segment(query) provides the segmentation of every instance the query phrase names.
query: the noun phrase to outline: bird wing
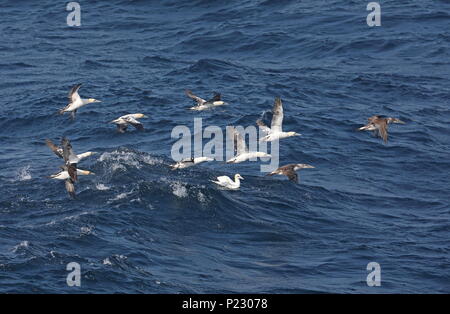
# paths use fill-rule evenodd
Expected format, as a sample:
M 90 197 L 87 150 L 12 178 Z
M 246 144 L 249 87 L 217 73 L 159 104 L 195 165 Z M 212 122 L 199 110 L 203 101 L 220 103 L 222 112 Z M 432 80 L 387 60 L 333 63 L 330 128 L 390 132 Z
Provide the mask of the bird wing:
M 65 180 L 65 186 L 67 191 L 72 198 L 75 198 L 75 190 L 74 181 L 73 183 L 72 179 L 69 179 Z
M 266 133 L 270 133 L 271 129 L 260 119 L 259 118 L 256 122 L 256 123 L 260 128 L 262 132 Z
M 220 183 L 227 184 L 233 183 L 233 181 L 227 176 L 219 176 L 221 177 L 217 177 L 217 179 Z
M 51 140 L 47 139 L 45 140 L 46 144 L 58 157 L 63 158 L 63 156 L 62 149 L 53 143 Z
M 77 85 L 73 86 L 69 92 L 68 97 L 71 102 L 77 101 L 76 100 L 80 97 L 78 93 L 78 91 L 80 88 L 82 84 L 75 84 Z
M 278 96 L 275 100 L 275 103 L 273 109 L 273 115 L 271 123 L 271 130 L 275 132 L 280 132 L 282 131 L 283 113 L 283 109 L 281 100 Z
M 127 123 L 128 123 L 132 125 L 134 127 L 139 130 L 143 130 L 144 129 L 143 125 L 139 121 L 134 118 L 130 116 L 124 119 Z
M 79 161 L 77 156 L 73 151 L 72 146 L 70 142 L 67 138 L 64 137 L 61 142 L 61 144 L 63 151 L 63 157 L 67 165 L 68 164 L 75 164 Z
M 298 184 L 298 177 L 297 173 L 293 170 L 286 172 L 286 175 L 290 181 L 297 182 Z
M 185 93 L 186 95 L 197 102 L 197 105 L 201 105 L 205 103 L 206 101 L 203 99 L 193 94 L 191 90 L 186 90 Z
M 378 129 L 379 134 L 382 139 L 383 139 L 386 144 L 388 140 L 388 135 L 387 130 L 388 126 L 386 122 L 384 123 L 379 124 Z
M 221 95 L 220 93 L 216 93 L 215 91 L 213 98 L 212 98 L 207 101 L 208 103 L 212 103 L 216 101 L 220 101 L 221 99 Z
M 248 152 L 248 149 L 246 145 L 245 141 L 241 135 L 235 127 L 233 127 L 233 138 L 235 150 L 235 152 L 236 150 L 238 155 Z

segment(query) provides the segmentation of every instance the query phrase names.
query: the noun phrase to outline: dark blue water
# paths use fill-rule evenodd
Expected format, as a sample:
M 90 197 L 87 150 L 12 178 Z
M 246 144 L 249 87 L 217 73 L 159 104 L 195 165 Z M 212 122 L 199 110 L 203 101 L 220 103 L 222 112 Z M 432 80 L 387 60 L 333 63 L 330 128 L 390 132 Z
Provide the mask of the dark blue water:
M 0 292 L 66 292 L 227 293 L 241 292 L 267 293 L 335 292 L 390 293 L 450 292 L 450 210 L 449 206 L 450 134 L 450 2 L 442 0 L 382 1 L 382 27 L 367 27 L 367 1 L 155 1 L 81 1 L 81 27 L 67 27 L 65 3 L 11 0 L 0 3 L 0 142 Z M 301 183 L 296 185 L 280 177 L 264 177 L 257 162 L 234 165 L 213 162 L 176 172 L 170 170 L 171 129 L 178 124 L 193 127 L 193 117 L 202 117 L 205 125 L 253 125 L 263 112 L 270 110 L 275 96 L 283 97 L 286 129 L 304 134 L 281 142 L 281 164 L 300 162 L 316 166 L 301 172 Z M 46 137 L 56 141 L 67 135 L 77 152 L 96 151 L 100 153 L 82 163 L 83 168 L 96 172 L 96 176 L 82 177 L 77 186 L 78 199 L 70 201 L 62 183 L 45 178 L 56 171 L 61 163 L 43 144 Z M 389 143 L 354 130 L 375 113 L 401 118 L 407 125 L 391 125 Z M 82 82 L 81 96 L 103 100 L 80 109 L 76 121 L 54 113 L 66 104 L 69 87 Z M 218 90 L 230 105 L 205 112 L 193 112 L 185 109 L 193 104 L 183 93 L 186 87 L 205 97 Z M 143 112 L 149 115 L 143 132 L 120 134 L 107 122 L 125 113 Z M 233 175 L 238 172 L 245 178 L 239 191 L 222 191 L 208 181 L 219 175 Z M 66 286 L 66 264 L 78 261 L 82 271 L 81 287 Z M 381 267 L 381 287 L 367 287 L 367 263 L 376 261 Z

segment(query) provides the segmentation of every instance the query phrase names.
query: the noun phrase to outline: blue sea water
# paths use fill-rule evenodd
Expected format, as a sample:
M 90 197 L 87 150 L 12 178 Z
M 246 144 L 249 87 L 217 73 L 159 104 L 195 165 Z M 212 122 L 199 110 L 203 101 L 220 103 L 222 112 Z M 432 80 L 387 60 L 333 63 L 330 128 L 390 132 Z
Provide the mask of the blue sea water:
M 81 1 L 81 27 L 67 27 L 64 1 L 1 1 L 0 6 L 0 143 L 0 293 L 38 293 L 292 293 L 317 292 L 364 293 L 450 293 L 450 176 L 450 2 L 446 0 L 381 1 L 381 27 L 369 27 L 366 22 L 368 1 L 291 1 L 287 0 L 175 1 Z M 303 134 L 280 142 L 281 163 L 309 163 L 317 168 L 300 171 L 301 183 L 295 184 L 281 177 L 266 177 L 259 170 L 259 163 L 225 164 L 214 161 L 180 171 L 170 171 L 173 126 L 193 126 L 194 117 L 202 117 L 204 125 L 255 125 L 255 120 L 271 110 L 275 96 L 283 97 L 286 128 Z M 68 136 L 77 152 L 92 150 L 99 153 L 79 165 L 97 174 L 79 179 L 76 199 L 70 201 L 62 183 L 47 179 L 62 163 L 44 145 L 46 137 L 58 142 L 62 136 Z M 367 133 L 354 131 L 376 113 L 403 119 L 406 125 L 391 125 L 388 145 Z M 67 91 L 76 83 L 84 83 L 79 94 L 103 100 L 80 109 L 76 121 L 55 113 L 67 103 Z M 214 91 L 221 92 L 228 106 L 202 112 L 188 111 L 192 103 L 184 94 L 186 87 L 206 98 Z M 119 134 L 108 122 L 122 114 L 146 112 L 145 130 Z M 238 172 L 245 178 L 239 191 L 220 190 L 208 180 Z M 66 265 L 72 261 L 81 264 L 81 287 L 68 287 Z M 369 287 L 366 282 L 370 261 L 381 265 L 381 287 Z

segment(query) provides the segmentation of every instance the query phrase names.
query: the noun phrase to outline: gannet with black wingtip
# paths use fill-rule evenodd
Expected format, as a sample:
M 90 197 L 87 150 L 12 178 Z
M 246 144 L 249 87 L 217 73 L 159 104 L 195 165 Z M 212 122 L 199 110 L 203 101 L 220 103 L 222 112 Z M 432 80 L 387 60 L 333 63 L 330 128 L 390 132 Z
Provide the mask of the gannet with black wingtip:
M 259 140 L 268 142 L 285 138 L 295 136 L 300 136 L 301 134 L 294 132 L 283 132 L 282 129 L 283 116 L 284 118 L 282 103 L 281 98 L 277 97 L 274 104 L 272 113 L 273 115 L 270 128 L 264 124 L 262 120 L 257 120 L 257 124 L 263 132 L 268 134 Z
M 377 136 L 377 135 L 383 139 L 386 144 L 388 140 L 388 124 L 393 123 L 404 124 L 406 123 L 400 120 L 400 119 L 388 117 L 384 117 L 377 115 L 375 115 L 369 118 L 368 117 L 368 122 L 369 123 L 364 126 L 357 129 L 359 131 L 373 131 L 374 135 Z
M 217 177 L 216 181 L 210 180 L 214 183 L 220 186 L 230 189 L 239 189 L 240 185 L 240 179 L 243 180 L 245 179 L 239 174 L 235 174 L 234 178 L 235 180 L 234 181 L 230 178 L 227 176 L 221 176 Z
M 144 127 L 141 122 L 140 123 L 137 119 L 145 118 L 149 118 L 147 116 L 141 113 L 137 113 L 135 114 L 128 114 L 120 117 L 110 122 L 116 124 L 118 132 L 123 133 L 127 130 L 128 126 L 131 125 L 137 129 L 141 131 L 145 128 Z
M 46 140 L 46 145 L 53 151 L 55 155 L 63 159 L 63 149 L 59 146 L 55 145 L 51 140 L 47 139 Z M 92 156 L 93 155 L 97 153 L 89 151 L 81 154 L 77 154 L 77 156 L 80 161 L 85 158 Z
M 185 90 L 186 95 L 190 98 L 196 101 L 197 105 L 193 107 L 189 108 L 192 110 L 196 110 L 198 111 L 208 109 L 214 107 L 220 106 L 226 104 L 225 102 L 221 100 L 221 94 L 219 93 L 214 92 L 214 97 L 208 100 L 205 100 L 193 94 L 191 90 Z
M 196 157 L 194 158 L 187 158 L 180 161 L 170 166 L 172 170 L 188 168 L 189 167 L 205 162 L 213 161 L 215 159 L 208 157 Z
M 257 158 L 271 157 L 271 155 L 267 153 L 263 152 L 255 152 L 249 151 L 246 145 L 245 141 L 241 135 L 235 127 L 232 127 L 233 137 L 235 148 L 235 150 L 237 154 L 236 156 L 228 160 L 227 163 L 240 163 L 246 161 L 250 159 Z
M 287 176 L 290 181 L 299 182 L 298 176 L 299 175 L 295 172 L 301 169 L 308 168 L 314 168 L 316 167 L 306 164 L 290 164 L 283 166 L 268 174 L 266 175 L 268 176 L 279 175 L 283 175 Z
M 75 182 L 72 177 L 69 173 L 69 169 L 68 166 L 64 165 L 65 166 L 61 166 L 61 170 L 57 173 L 50 176 L 49 177 L 49 178 L 59 180 L 65 180 L 65 186 L 67 191 L 72 198 L 75 198 L 75 188 L 74 184 Z M 77 176 L 78 175 L 94 175 L 94 173 L 86 170 L 76 169 Z
M 73 86 L 69 92 L 68 96 L 70 103 L 64 108 L 60 110 L 59 109 L 59 114 L 63 114 L 66 112 L 70 112 L 73 120 L 74 118 L 75 120 L 76 113 L 79 108 L 90 103 L 100 102 L 102 102 L 93 98 L 83 99 L 82 99 L 78 93 L 78 91 L 80 88 L 82 84 L 75 84 L 77 85 Z

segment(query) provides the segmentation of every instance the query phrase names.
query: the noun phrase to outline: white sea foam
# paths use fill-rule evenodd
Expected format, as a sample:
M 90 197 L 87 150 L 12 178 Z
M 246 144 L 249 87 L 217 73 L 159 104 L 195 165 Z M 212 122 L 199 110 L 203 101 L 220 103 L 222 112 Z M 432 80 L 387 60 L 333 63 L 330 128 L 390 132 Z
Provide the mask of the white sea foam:
M 96 186 L 97 190 L 102 190 L 100 191 L 108 190 L 111 188 L 101 183 L 97 183 Z
M 24 181 L 31 180 L 32 178 L 30 171 L 30 167 L 29 165 L 18 169 L 16 176 L 16 181 Z
M 188 196 L 188 191 L 186 187 L 182 182 L 176 181 L 170 185 L 172 189 L 172 193 L 179 198 L 184 198 Z

